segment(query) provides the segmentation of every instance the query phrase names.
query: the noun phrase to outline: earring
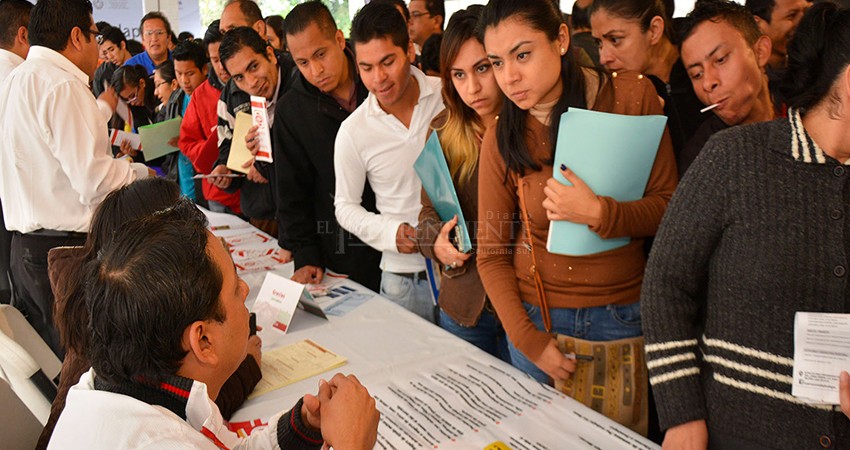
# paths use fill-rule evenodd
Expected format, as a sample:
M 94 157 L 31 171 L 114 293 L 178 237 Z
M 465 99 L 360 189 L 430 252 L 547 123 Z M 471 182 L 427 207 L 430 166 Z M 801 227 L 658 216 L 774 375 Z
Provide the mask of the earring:
M 564 55 L 566 52 L 565 48 L 561 47 L 560 51 L 561 55 Z

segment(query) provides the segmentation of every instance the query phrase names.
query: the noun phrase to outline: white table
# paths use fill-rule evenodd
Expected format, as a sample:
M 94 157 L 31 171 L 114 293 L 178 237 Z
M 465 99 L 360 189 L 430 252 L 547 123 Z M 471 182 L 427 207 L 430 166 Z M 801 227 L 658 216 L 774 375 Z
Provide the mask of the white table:
M 295 315 L 285 336 L 269 326 L 260 332 L 266 350 L 309 339 L 348 359 L 348 363 L 336 371 L 355 374 L 376 398 L 382 415 L 377 448 L 481 449 L 498 440 L 515 449 L 611 449 L 622 448 L 655 449 L 659 447 L 631 431 L 548 387 L 538 383 L 519 371 L 375 293 L 373 298 L 341 317 L 331 316 L 327 321 L 300 310 Z M 291 408 L 304 393 L 317 393 L 319 378 L 329 379 L 335 371 L 307 379 L 247 401 L 232 417 L 232 422 L 264 421 L 277 412 Z M 250 273 L 243 277 L 255 293 L 262 283 L 263 273 Z M 285 276 L 292 274 L 292 264 L 287 264 L 274 271 Z M 346 280 L 347 285 L 369 292 L 355 283 Z M 255 297 L 254 292 L 245 304 L 252 305 Z

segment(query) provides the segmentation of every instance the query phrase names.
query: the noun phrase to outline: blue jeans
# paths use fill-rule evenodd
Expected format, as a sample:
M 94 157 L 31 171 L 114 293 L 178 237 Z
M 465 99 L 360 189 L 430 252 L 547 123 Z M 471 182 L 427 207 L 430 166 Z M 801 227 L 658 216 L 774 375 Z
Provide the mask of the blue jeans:
M 550 308 L 552 331 L 581 339 L 600 341 L 605 341 L 636 337 L 642 335 L 640 308 L 639 302 L 627 305 L 609 305 L 596 307 L 575 309 L 571 308 Z M 542 383 L 552 384 L 551 378 L 526 357 L 522 352 L 509 342 L 508 348 L 510 352 L 512 365 Z M 545 330 L 539 306 L 522 303 L 529 317 L 539 330 Z
M 381 278 L 380 294 L 388 299 L 432 323 L 434 322 L 434 304 L 432 297 L 431 290 L 427 278 L 415 275 L 411 278 L 403 276 L 383 270 Z
M 507 346 L 507 339 L 503 327 L 495 314 L 487 309 L 483 310 L 478 322 L 474 327 L 466 327 L 458 323 L 441 309 L 438 311 L 438 325 L 458 337 L 474 345 L 484 351 L 506 362 L 510 363 L 510 356 Z

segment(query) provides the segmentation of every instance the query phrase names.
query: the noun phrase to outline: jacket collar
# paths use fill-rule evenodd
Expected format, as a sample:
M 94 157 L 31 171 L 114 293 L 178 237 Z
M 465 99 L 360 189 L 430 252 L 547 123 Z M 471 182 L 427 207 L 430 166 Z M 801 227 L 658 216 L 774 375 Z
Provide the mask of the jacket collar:
M 128 396 L 147 404 L 164 407 L 182 419 L 187 421 L 189 400 L 193 389 L 194 380 L 181 377 L 176 376 L 168 376 L 157 382 L 141 381 L 134 383 L 122 383 L 112 384 L 99 377 L 94 377 L 94 386 L 96 390 L 105 391 Z

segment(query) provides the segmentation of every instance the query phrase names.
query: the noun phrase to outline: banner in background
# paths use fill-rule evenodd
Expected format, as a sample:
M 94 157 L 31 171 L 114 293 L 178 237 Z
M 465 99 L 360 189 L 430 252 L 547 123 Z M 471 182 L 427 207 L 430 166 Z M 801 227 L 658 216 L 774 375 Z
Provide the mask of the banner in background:
M 127 38 L 141 41 L 141 34 L 139 28 L 139 23 L 145 12 L 143 0 L 92 0 L 94 21 L 105 21 L 122 30 Z M 201 23 L 199 4 L 198 0 L 179 0 L 179 25 L 172 24 L 175 28 L 173 33 L 177 34 L 182 31 L 191 31 L 195 37 L 202 37 L 205 30 Z M 175 0 L 161 0 L 162 3 L 172 2 Z

